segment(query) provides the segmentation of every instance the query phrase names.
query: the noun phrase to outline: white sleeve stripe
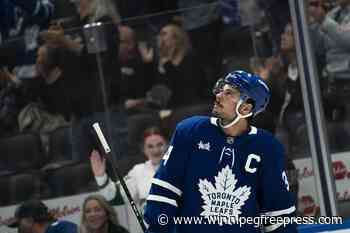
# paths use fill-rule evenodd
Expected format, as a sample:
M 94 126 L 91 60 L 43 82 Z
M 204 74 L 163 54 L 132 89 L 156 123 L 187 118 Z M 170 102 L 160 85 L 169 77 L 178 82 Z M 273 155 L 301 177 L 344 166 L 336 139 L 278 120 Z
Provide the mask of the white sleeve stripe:
M 179 196 L 183 195 L 182 194 L 182 191 L 173 185 L 165 181 L 155 178 L 153 178 L 152 183 L 169 190 L 175 193 Z
M 274 211 L 263 213 L 260 215 L 269 216 L 277 216 L 286 214 L 290 214 L 294 212 L 296 210 L 295 206 L 293 206 L 287 209 L 282 210 Z
M 264 232 L 269 232 L 273 231 L 277 229 L 284 224 L 282 223 L 278 223 L 273 225 L 268 226 L 264 226 Z
M 147 230 L 149 228 L 149 224 L 144 220 L 143 219 L 144 224 L 146 227 Z
M 164 167 L 165 166 L 170 156 L 172 149 L 173 151 L 173 147 L 174 146 L 170 145 L 167 150 L 162 159 L 163 159 L 164 162 L 163 163 Z
M 147 201 L 154 201 L 166 203 L 172 205 L 176 207 L 178 207 L 178 206 L 175 200 L 165 197 L 158 195 L 150 195 L 147 197 Z

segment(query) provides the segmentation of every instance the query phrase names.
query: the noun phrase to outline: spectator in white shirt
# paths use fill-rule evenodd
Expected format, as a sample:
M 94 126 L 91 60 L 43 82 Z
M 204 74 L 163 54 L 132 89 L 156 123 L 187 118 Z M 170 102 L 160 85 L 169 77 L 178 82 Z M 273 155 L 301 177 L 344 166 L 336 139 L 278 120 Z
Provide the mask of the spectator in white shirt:
M 129 171 L 125 178 L 125 181 L 132 197 L 138 207 L 143 207 L 151 186 L 153 176 L 158 168 L 166 148 L 167 141 L 160 131 L 157 127 L 151 127 L 144 130 L 143 148 L 143 152 L 147 160 L 146 162 L 137 164 Z M 127 202 L 125 193 L 120 188 L 120 183 L 118 182 L 114 183 L 108 176 L 106 173 L 106 160 L 97 151 L 93 151 L 90 158 L 92 170 L 94 174 L 97 183 L 100 188 L 100 192 L 108 201 L 112 201 L 116 198 L 118 198 L 118 194 L 121 193 L 123 200 Z

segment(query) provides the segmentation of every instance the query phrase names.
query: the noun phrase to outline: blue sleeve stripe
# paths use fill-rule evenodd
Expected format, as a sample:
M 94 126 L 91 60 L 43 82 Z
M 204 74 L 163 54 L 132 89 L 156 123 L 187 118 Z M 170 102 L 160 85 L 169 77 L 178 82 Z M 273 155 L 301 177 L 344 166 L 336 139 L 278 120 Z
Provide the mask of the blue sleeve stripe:
M 152 183 L 153 184 L 157 185 L 161 187 L 171 191 L 175 193 L 179 196 L 183 195 L 182 194 L 182 191 L 173 185 L 165 181 L 155 178 L 153 178 Z
M 296 209 L 295 206 L 293 206 L 287 209 L 274 211 L 263 213 L 260 215 L 269 216 L 277 216 L 289 214 L 293 213 Z
M 268 226 L 264 226 L 264 232 L 269 232 L 273 231 L 277 229 L 284 224 L 282 223 L 278 223 L 273 225 Z
M 165 203 L 172 205 L 176 207 L 178 207 L 177 202 L 173 199 L 168 198 L 163 196 L 157 195 L 150 195 L 147 197 L 147 201 L 153 201 Z

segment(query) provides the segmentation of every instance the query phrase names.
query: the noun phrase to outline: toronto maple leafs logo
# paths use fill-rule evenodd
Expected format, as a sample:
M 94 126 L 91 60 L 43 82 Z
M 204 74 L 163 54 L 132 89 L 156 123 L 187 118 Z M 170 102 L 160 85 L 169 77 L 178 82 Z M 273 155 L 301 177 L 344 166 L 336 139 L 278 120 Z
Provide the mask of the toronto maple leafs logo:
M 249 197 L 251 192 L 251 188 L 246 185 L 242 187 L 236 188 L 237 180 L 228 165 L 226 167 L 219 171 L 217 176 L 215 176 L 215 186 L 210 182 L 206 179 L 200 179 L 198 184 L 200 193 L 203 200 L 204 201 L 203 210 L 200 215 L 208 217 L 209 216 L 222 216 L 230 218 L 238 218 L 241 213 L 241 209 L 245 202 Z

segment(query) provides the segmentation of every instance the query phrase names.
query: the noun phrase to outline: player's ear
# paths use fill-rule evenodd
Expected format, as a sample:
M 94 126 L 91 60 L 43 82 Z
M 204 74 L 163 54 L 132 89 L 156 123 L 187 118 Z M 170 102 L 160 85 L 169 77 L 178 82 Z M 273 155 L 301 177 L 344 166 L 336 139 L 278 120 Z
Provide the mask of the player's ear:
M 252 103 L 248 103 L 246 102 L 242 104 L 240 108 L 240 114 L 243 115 L 243 116 L 248 114 L 252 112 L 253 110 L 253 105 Z

